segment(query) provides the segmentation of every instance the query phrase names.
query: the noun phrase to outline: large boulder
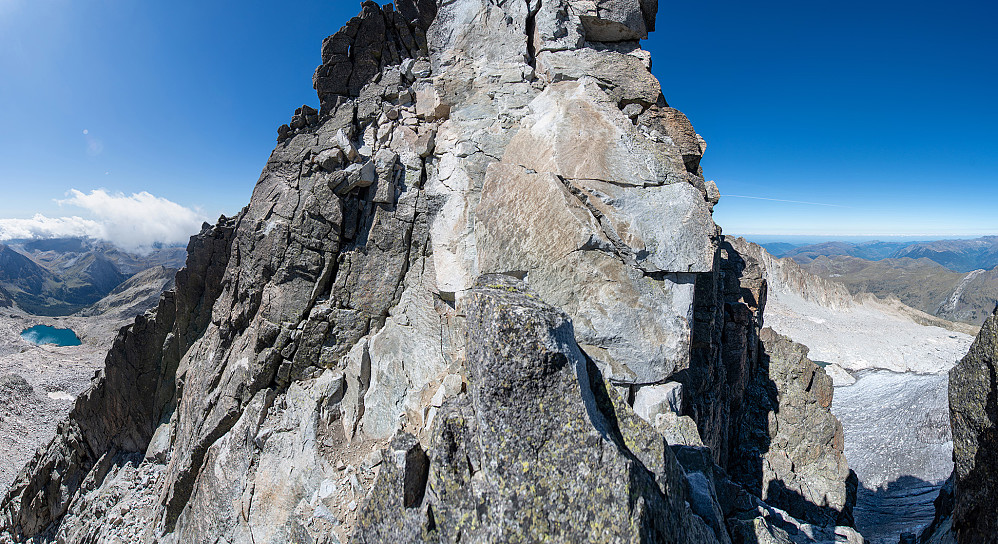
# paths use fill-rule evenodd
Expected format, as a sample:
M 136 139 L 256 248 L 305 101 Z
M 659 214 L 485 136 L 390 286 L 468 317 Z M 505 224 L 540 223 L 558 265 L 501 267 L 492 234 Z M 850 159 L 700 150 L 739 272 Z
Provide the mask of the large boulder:
M 715 542 L 715 533 L 687 505 L 683 475 L 663 439 L 624 406 L 617 407 L 630 413 L 618 414 L 600 378 L 576 344 L 569 316 L 544 302 L 524 284 L 509 276 L 487 275 L 480 278 L 467 299 L 470 394 L 445 405 L 427 454 L 412 438 L 400 437 L 389 448 L 386 465 L 360 515 L 357 542 L 415 541 L 474 542 Z
M 476 235 L 481 270 L 491 273 L 508 273 L 529 277 L 531 284 L 547 301 L 569 312 L 576 324 L 576 337 L 586 350 L 602 362 L 611 380 L 630 383 L 659 383 L 683 366 L 688 358 L 693 291 L 692 274 L 647 275 L 636 266 L 628 266 L 597 219 L 555 174 L 533 173 L 520 166 L 498 164 L 489 168 L 479 205 Z

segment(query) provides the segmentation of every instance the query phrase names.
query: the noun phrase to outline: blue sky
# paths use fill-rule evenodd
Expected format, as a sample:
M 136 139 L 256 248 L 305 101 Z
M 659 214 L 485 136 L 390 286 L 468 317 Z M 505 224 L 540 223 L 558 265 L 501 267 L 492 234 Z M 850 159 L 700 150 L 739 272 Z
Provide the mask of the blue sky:
M 685 112 L 709 144 L 702 168 L 725 196 L 714 217 L 728 233 L 961 236 L 998 233 L 998 106 L 993 98 L 998 80 L 998 7 L 989 2 L 842 2 L 661 2 L 657 31 L 646 43 L 668 102 Z M 341 0 L 266 2 L 95 0 L 0 0 L 0 218 L 95 216 L 102 210 L 86 204 L 145 192 L 195 210 L 199 219 L 235 214 L 245 203 L 275 141 L 277 129 L 303 103 L 318 105 L 309 77 L 319 61 L 320 41 L 359 11 L 359 2 Z M 127 202 L 153 205 L 159 200 L 142 197 Z

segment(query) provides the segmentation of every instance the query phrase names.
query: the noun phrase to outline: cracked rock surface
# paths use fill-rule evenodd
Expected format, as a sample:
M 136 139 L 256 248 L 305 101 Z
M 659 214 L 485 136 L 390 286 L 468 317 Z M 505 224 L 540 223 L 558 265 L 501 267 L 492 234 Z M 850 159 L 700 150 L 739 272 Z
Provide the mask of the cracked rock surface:
M 685 116 L 668 105 L 638 43 L 655 26 L 656 0 L 401 0 L 392 6 L 363 2 L 360 15 L 324 41 L 313 81 L 320 107 L 301 106 L 283 127 L 246 208 L 192 238 L 186 266 L 155 309 L 118 333 L 97 379 L 79 398 L 53 440 L 24 467 L 0 506 L 0 540 L 176 542 L 753 542 L 863 542 L 849 525 L 851 504 L 827 377 L 796 349 L 765 366 L 759 337 L 768 288 L 758 261 L 726 241 L 710 215 L 720 193 L 699 168 L 706 145 Z M 782 413 L 770 436 L 746 415 Z M 745 464 L 765 464 L 767 488 L 740 473 Z M 773 482 L 794 493 L 769 493 Z M 761 379 L 768 395 L 753 394 Z

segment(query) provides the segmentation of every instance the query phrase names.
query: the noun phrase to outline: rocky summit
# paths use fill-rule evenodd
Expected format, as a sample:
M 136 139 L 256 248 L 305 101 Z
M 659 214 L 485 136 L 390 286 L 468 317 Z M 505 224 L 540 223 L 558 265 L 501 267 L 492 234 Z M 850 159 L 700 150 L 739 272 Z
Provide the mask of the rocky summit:
M 639 41 L 655 28 L 657 0 L 401 0 L 392 6 L 363 2 L 360 14 L 324 41 L 313 80 L 320 107 L 301 106 L 278 131 L 278 141 L 245 208 L 191 238 L 185 267 L 156 306 L 118 333 L 101 371 L 51 439 L 20 472 L 0 506 L 0 542 L 588 542 L 765 543 L 864 542 L 852 527 L 857 484 L 843 457 L 843 427 L 831 414 L 832 380 L 800 345 L 763 327 L 767 296 L 766 262 L 723 237 L 711 214 L 720 192 L 699 167 L 707 145 L 682 113 L 668 105 Z

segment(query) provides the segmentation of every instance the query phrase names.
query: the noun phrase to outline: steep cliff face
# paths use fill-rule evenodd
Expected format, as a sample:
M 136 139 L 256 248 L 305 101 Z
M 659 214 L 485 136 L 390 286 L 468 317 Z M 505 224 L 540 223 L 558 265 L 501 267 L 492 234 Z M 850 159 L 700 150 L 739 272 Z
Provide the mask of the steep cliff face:
M 806 542 L 862 539 L 846 525 L 851 507 L 826 375 L 786 341 L 758 342 L 767 286 L 757 261 L 742 257 L 720 234 L 710 215 L 719 193 L 698 166 L 706 145 L 683 114 L 669 107 L 638 43 L 654 25 L 657 3 L 651 0 L 401 1 L 394 7 L 365 2 L 360 15 L 322 43 L 322 63 L 313 77 L 321 108 L 300 107 L 280 136 L 245 210 L 192 238 L 187 266 L 156 309 L 119 333 L 102 376 L 79 402 L 53 442 L 26 467 L 2 506 L 2 525 L 14 540 L 35 537 L 82 543 L 123 537 L 146 542 L 530 541 L 685 542 Z
M 950 481 L 936 502 L 936 520 L 921 538 L 925 542 L 957 542 L 961 544 L 993 543 L 998 530 L 998 516 L 993 505 L 998 497 L 998 474 L 994 473 L 998 465 L 998 328 L 998 312 L 985 321 L 968 354 L 950 372 L 949 391 L 950 409 L 954 446 L 953 453 L 954 471 Z

